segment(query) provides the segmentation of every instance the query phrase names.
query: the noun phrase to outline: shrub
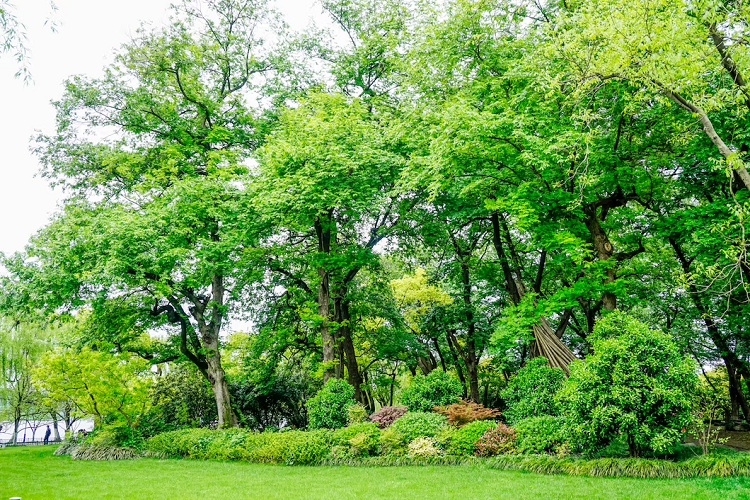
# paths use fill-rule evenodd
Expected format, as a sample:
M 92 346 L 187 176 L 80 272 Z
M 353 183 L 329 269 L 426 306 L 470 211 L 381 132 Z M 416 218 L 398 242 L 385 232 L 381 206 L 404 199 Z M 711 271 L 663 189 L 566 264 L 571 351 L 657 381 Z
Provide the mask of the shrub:
M 344 380 L 338 379 L 329 379 L 322 389 L 312 398 L 307 403 L 309 426 L 312 429 L 327 428 L 334 429 L 346 426 L 348 415 L 348 408 L 354 404 L 354 388 Z
M 436 412 L 446 415 L 449 423 L 458 427 L 460 427 L 471 422 L 481 420 L 493 420 L 498 418 L 501 414 L 499 410 L 488 408 L 481 404 L 463 400 L 458 403 L 435 408 Z
M 561 417 L 545 416 L 526 418 L 516 423 L 515 428 L 517 439 L 516 445 L 519 451 L 523 453 L 537 453 L 554 452 L 566 442 L 564 421 Z
M 284 462 L 288 465 L 312 465 L 318 463 L 322 460 L 327 457 L 331 449 L 331 440 L 330 431 L 311 431 L 304 433 L 297 439 L 293 440 L 284 458 Z
M 516 433 L 514 429 L 509 427 L 502 423 L 485 431 L 483 435 L 479 438 L 475 444 L 475 455 L 486 457 L 502 454 L 506 454 L 515 453 L 516 449 L 515 443 L 516 441 Z
M 388 428 L 391 425 L 399 418 L 407 412 L 407 408 L 403 406 L 385 406 L 371 415 L 370 420 L 378 425 L 382 429 Z
M 546 358 L 538 357 L 528 361 L 524 367 L 519 370 L 518 374 L 510 380 L 508 387 L 500 394 L 507 404 L 504 412 L 507 422 L 512 424 L 526 418 L 544 415 L 559 415 L 559 406 L 555 398 L 556 393 L 561 389 L 565 378 L 563 371 L 558 368 L 553 368 L 549 366 Z
M 463 393 L 461 384 L 459 380 L 445 372 L 437 370 L 433 370 L 428 376 L 418 376 L 414 378 L 411 385 L 404 389 L 401 393 L 401 401 L 410 411 L 421 412 L 427 412 L 431 410 L 436 406 L 442 406 L 458 402 L 461 395 Z
M 484 434 L 488 430 L 497 427 L 497 422 L 478 420 L 465 425 L 456 431 L 451 438 L 450 442 L 449 453 L 453 455 L 471 455 L 475 453 L 475 444 Z
M 697 384 L 694 363 L 680 354 L 675 344 L 667 334 L 649 329 L 646 325 L 620 312 L 613 312 L 600 320 L 591 337 L 593 352 L 586 360 L 572 362 L 570 375 L 560 395 L 571 440 L 589 450 L 603 447 L 621 435 L 626 440 L 631 457 L 639 457 L 645 449 L 661 453 L 669 452 L 681 439 L 683 431 L 690 423 L 691 400 Z
M 410 442 L 408 449 L 408 456 L 416 458 L 421 458 L 432 457 L 440 454 L 440 449 L 437 447 L 434 439 L 427 437 L 419 437 Z
M 407 444 L 418 437 L 435 437 L 444 429 L 448 426 L 446 417 L 440 414 L 419 412 L 408 412 L 394 423 L 390 428 L 402 435 Z
M 347 422 L 349 425 L 364 422 L 367 418 L 367 412 L 364 406 L 360 403 L 356 403 L 356 404 L 349 406 L 347 413 Z
M 378 447 L 378 454 L 385 456 L 400 456 L 406 454 L 406 449 L 404 445 L 405 440 L 403 435 L 393 429 L 393 427 L 389 427 L 381 432 Z
M 352 455 L 356 456 L 377 454 L 381 432 L 375 423 L 360 423 L 348 426 L 348 427 L 336 430 L 333 435 L 333 441 L 335 445 L 349 447 Z

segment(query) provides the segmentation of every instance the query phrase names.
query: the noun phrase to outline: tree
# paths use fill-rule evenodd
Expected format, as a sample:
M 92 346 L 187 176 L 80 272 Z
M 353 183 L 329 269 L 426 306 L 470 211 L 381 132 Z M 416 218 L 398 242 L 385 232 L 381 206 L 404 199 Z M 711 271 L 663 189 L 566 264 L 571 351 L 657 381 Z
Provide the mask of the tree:
M 208 11 L 189 1 L 176 8 L 174 23 L 161 30 L 143 30 L 125 47 L 102 79 L 73 78 L 67 83 L 64 97 L 55 103 L 58 115 L 56 134 L 39 137 L 37 151 L 44 166 L 43 175 L 74 193 L 63 211 L 35 241 L 30 251 L 41 280 L 56 293 L 38 298 L 47 309 L 91 307 L 93 315 L 106 324 L 107 341 L 157 362 L 184 358 L 194 364 L 212 385 L 221 426 L 237 426 L 221 361 L 219 336 L 232 308 L 238 304 L 247 284 L 256 278 L 248 261 L 258 228 L 242 182 L 249 169 L 245 162 L 262 137 L 263 123 L 253 111 L 246 96 L 262 87 L 262 76 L 274 67 L 258 33 L 270 17 L 264 3 L 247 0 L 210 1 Z M 164 328 L 170 332 L 169 341 L 142 346 L 143 333 L 151 328 Z
M 639 457 L 648 449 L 658 453 L 667 453 L 679 442 L 690 421 L 693 395 L 697 385 L 694 362 L 679 353 L 673 341 L 663 332 L 655 331 L 639 321 L 617 311 L 606 316 L 598 324 L 592 340 L 593 354 L 586 359 L 572 364 L 570 376 L 559 395 L 566 421 L 573 440 L 588 450 L 601 448 L 620 436 L 626 440 L 631 457 Z
M 41 359 L 33 374 L 35 382 L 56 400 L 69 400 L 78 411 L 93 418 L 97 427 L 101 427 L 105 422 L 123 421 L 133 429 L 149 408 L 149 391 L 152 381 L 146 374 L 148 365 L 144 360 L 129 359 L 125 356 L 116 356 L 111 353 L 83 348 L 79 352 L 69 351 L 48 352 Z
M 39 361 L 40 356 L 48 348 L 43 330 L 32 324 L 5 320 L 0 326 L 0 414 L 8 417 L 13 423 L 11 442 L 16 443 L 21 422 L 31 420 L 37 420 L 39 416 L 40 394 L 32 378 L 32 371 Z

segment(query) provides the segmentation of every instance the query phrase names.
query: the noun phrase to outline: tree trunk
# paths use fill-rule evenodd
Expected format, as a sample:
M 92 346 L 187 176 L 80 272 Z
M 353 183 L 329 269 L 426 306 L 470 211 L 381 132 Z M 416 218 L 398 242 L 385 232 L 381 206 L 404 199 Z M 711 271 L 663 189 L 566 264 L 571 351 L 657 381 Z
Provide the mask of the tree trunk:
M 606 276 L 604 281 L 605 285 L 613 283 L 616 278 L 616 267 L 614 259 L 614 249 L 600 223 L 596 208 L 593 208 L 586 211 L 587 218 L 585 223 L 591 235 L 594 249 L 600 262 L 607 262 L 612 261 L 605 271 Z M 602 298 L 603 308 L 610 311 L 615 310 L 617 306 L 617 302 L 615 294 L 610 291 L 604 293 Z
M 318 274 L 320 281 L 318 288 L 318 315 L 322 318 L 321 329 L 321 334 L 323 361 L 325 368 L 323 377 L 324 383 L 335 375 L 335 357 L 334 340 L 329 328 L 330 304 L 329 273 L 324 267 L 318 267 Z M 318 251 L 326 254 L 330 254 L 331 231 L 330 211 L 328 219 L 324 224 L 317 216 L 314 225 L 318 241 Z
M 60 441 L 60 436 L 58 426 L 58 421 L 57 416 L 56 414 L 52 414 L 53 424 L 53 429 L 52 427 L 53 433 L 53 437 L 55 441 Z
M 363 398 L 361 389 L 362 381 L 359 370 L 349 322 L 351 321 L 349 310 L 349 302 L 342 296 L 346 294 L 346 289 L 341 289 L 337 295 L 334 306 L 335 314 L 335 320 L 339 325 L 337 335 L 342 345 L 344 353 L 348 377 L 348 382 L 354 387 L 355 393 L 354 398 L 361 403 L 366 404 L 366 402 Z
M 460 362 L 459 361 L 455 345 L 454 347 L 455 337 L 455 333 L 447 330 L 446 335 L 454 366 L 456 367 L 457 373 L 462 385 L 463 391 L 463 398 L 466 399 L 468 395 L 466 385 L 466 379 Z
M 566 375 L 569 374 L 568 364 L 576 359 L 571 350 L 558 338 L 545 317 L 541 317 L 539 322 L 531 327 L 534 338 L 531 356 L 543 355 L 551 366 L 562 368 Z M 525 288 L 520 279 L 520 275 L 514 276 L 502 242 L 499 216 L 497 212 L 492 212 L 491 217 L 493 232 L 493 244 L 504 276 L 506 288 L 514 305 L 518 305 L 523 297 Z

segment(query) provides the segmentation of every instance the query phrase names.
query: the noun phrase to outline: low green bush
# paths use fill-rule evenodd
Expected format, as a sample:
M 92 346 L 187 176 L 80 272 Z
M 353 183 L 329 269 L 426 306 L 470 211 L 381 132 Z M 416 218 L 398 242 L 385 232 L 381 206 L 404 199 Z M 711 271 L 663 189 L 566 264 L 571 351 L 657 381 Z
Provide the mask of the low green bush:
M 378 445 L 378 454 L 382 456 L 401 456 L 405 454 L 407 450 L 405 444 L 405 440 L 403 435 L 396 431 L 391 426 L 381 432 Z
M 401 402 L 411 411 L 416 412 L 428 412 L 437 406 L 443 406 L 458 402 L 463 392 L 461 382 L 450 374 L 439 370 L 435 370 L 426 376 L 419 375 L 413 379 L 412 383 L 401 392 L 400 397 Z
M 333 429 L 344 427 L 348 424 L 349 407 L 355 404 L 354 395 L 354 388 L 344 380 L 338 379 L 329 379 L 321 390 L 312 398 L 307 402 L 307 406 L 309 421 L 309 427 L 312 429 L 326 428 Z
M 555 451 L 566 442 L 564 421 L 560 417 L 546 416 L 541 416 L 524 419 L 516 423 L 514 427 L 517 435 L 517 439 L 516 446 L 521 453 L 530 453 L 535 454 Z
M 379 445 L 381 432 L 376 423 L 366 422 L 351 425 L 345 428 L 336 430 L 333 434 L 333 445 L 349 447 L 353 456 L 366 455 L 373 455 L 377 453 Z
M 508 423 L 513 425 L 522 419 L 545 415 L 558 415 L 560 411 L 559 405 L 555 397 L 562 387 L 565 377 L 562 369 L 550 367 L 546 358 L 538 357 L 529 360 L 516 376 L 511 379 L 507 387 L 501 394 L 506 404 L 504 415 Z
M 449 425 L 445 416 L 436 413 L 414 412 L 408 412 L 393 423 L 390 428 L 401 435 L 404 439 L 404 443 L 409 443 L 418 437 L 435 437 Z
M 324 459 L 330 453 L 332 437 L 329 431 L 320 430 L 302 433 L 297 439 L 293 440 L 284 457 L 284 462 L 288 465 L 313 465 L 318 463 Z
M 476 450 L 475 443 L 483 436 L 487 430 L 497 427 L 497 422 L 482 420 L 478 420 L 465 425 L 456 431 L 451 438 L 448 450 L 451 455 L 473 455 Z

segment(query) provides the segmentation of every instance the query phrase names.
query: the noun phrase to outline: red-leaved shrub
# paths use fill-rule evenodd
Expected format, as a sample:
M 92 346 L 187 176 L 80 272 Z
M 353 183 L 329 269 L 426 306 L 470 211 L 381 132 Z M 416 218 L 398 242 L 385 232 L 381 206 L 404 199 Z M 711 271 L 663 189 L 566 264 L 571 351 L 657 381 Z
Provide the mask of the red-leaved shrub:
M 436 407 L 432 410 L 447 416 L 448 422 L 458 427 L 460 427 L 474 421 L 481 420 L 492 420 L 498 418 L 502 412 L 495 409 L 485 407 L 484 405 L 464 400 L 459 401 L 461 402 L 445 406 Z
M 383 429 L 388 427 L 407 412 L 407 408 L 403 406 L 386 406 L 373 413 L 370 417 L 370 421 L 378 425 L 379 428 Z
M 514 453 L 516 450 L 515 444 L 516 434 L 514 429 L 500 422 L 498 426 L 487 430 L 475 444 L 476 455 L 486 457 L 508 453 Z

